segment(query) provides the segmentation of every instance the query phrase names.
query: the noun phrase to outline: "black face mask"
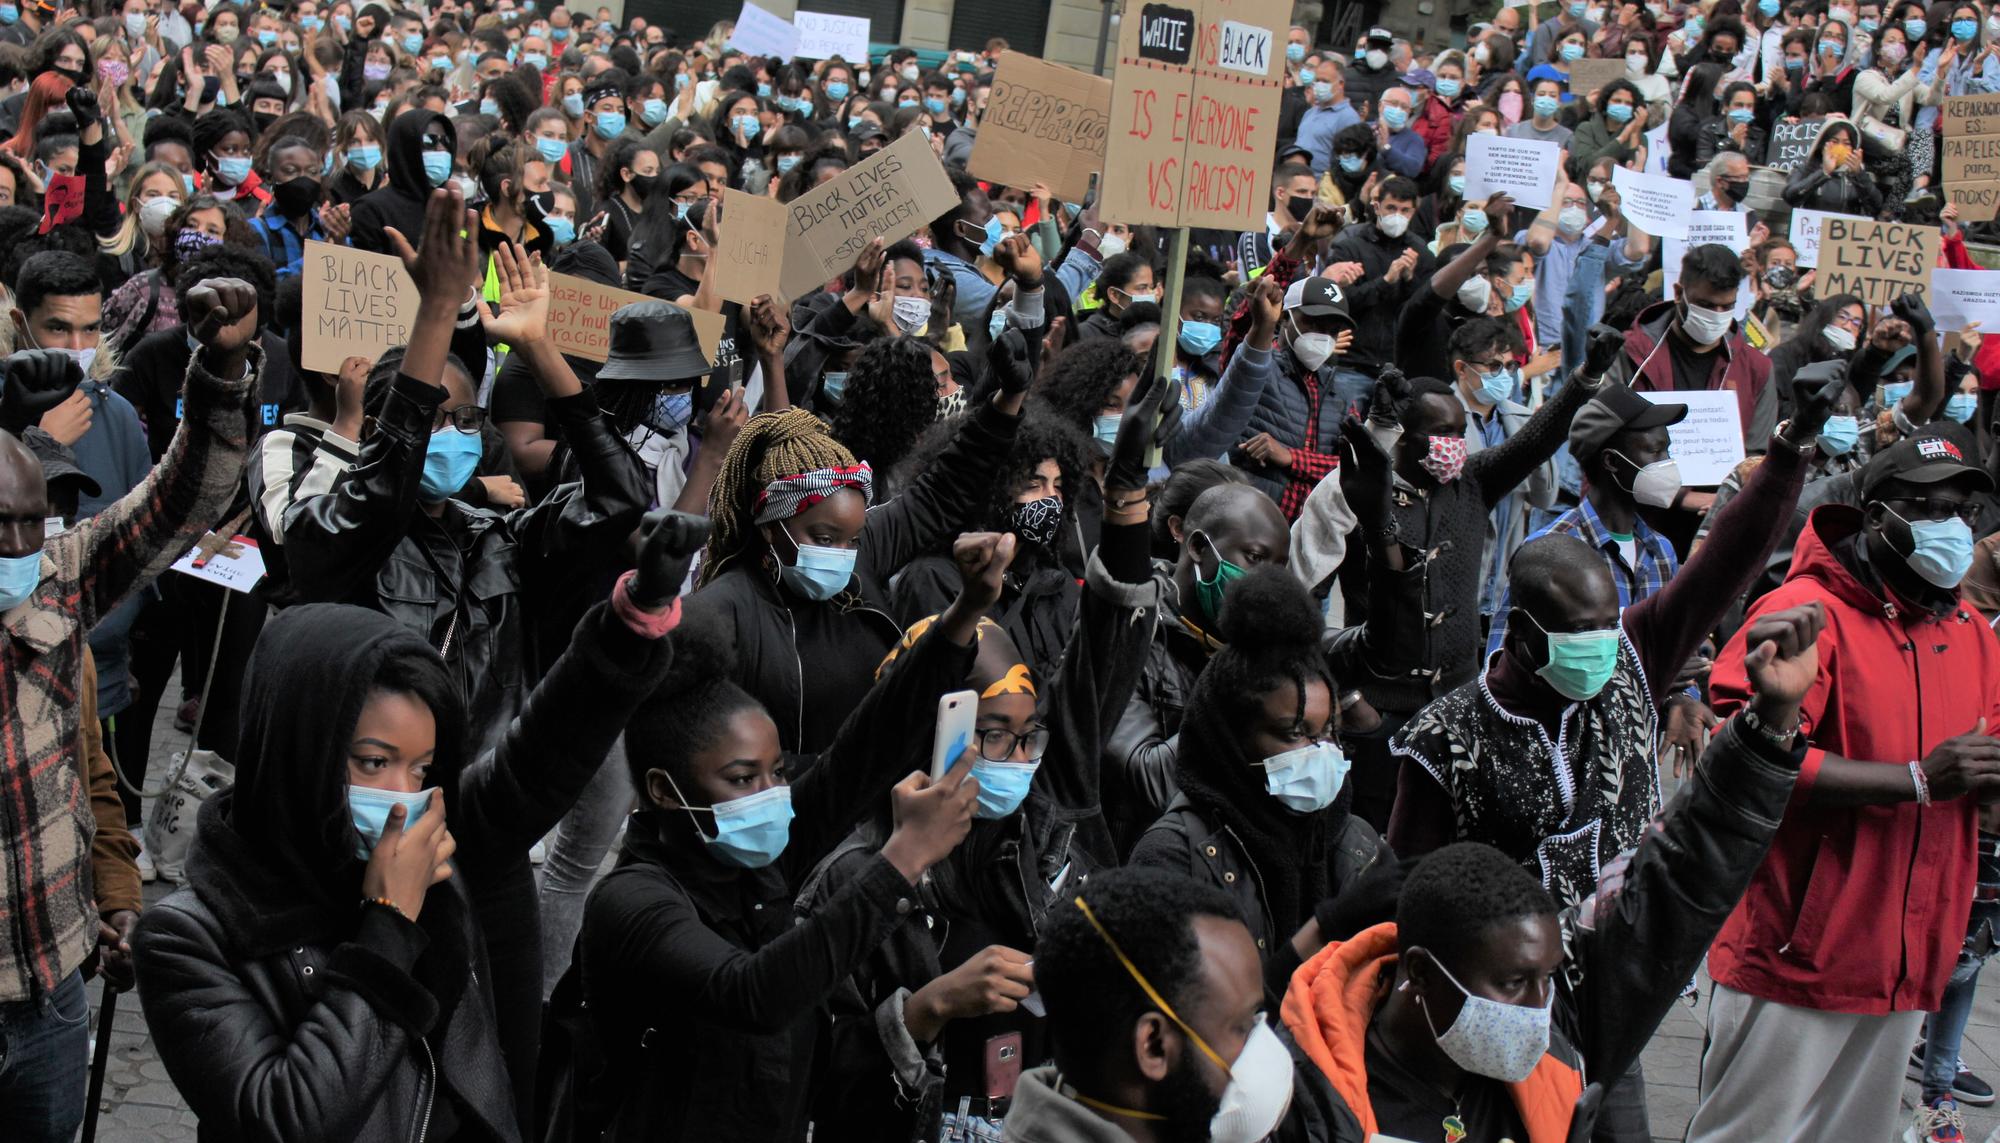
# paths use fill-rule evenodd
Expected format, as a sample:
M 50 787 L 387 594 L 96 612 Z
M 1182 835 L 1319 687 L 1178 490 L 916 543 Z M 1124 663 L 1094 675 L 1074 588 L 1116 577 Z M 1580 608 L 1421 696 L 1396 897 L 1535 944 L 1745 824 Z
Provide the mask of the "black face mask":
M 280 116 L 266 112 L 253 113 L 253 120 L 260 136 L 265 134 Z
M 525 212 L 531 221 L 538 223 L 546 219 L 555 207 L 554 191 L 527 193 L 524 202 Z
M 1718 180 L 1716 184 L 1722 193 L 1732 202 L 1740 202 L 1748 192 L 1748 181 L 1728 180 Z
M 1059 533 L 1063 515 L 1063 501 L 1054 495 L 1014 505 L 1010 528 L 1024 544 L 1047 548 L 1054 543 Z
M 642 200 L 650 196 L 660 177 L 656 175 L 641 175 L 635 174 L 628 179 L 628 184 Z
M 285 218 L 296 218 L 306 216 L 318 203 L 322 188 L 319 180 L 310 176 L 302 176 L 276 185 L 272 188 L 276 207 Z
M 1293 195 L 1286 202 L 1288 212 L 1295 221 L 1303 222 L 1308 217 L 1315 203 L 1315 195 Z

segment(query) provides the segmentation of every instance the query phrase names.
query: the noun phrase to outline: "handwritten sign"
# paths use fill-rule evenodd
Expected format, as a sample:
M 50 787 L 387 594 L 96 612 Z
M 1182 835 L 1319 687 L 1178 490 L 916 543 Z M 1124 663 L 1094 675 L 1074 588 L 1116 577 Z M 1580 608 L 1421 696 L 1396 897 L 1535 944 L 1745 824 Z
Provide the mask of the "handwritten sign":
M 1573 96 L 1580 98 L 1601 90 L 1604 85 L 1627 76 L 1627 65 L 1622 54 L 1614 59 L 1581 59 L 1568 63 L 1568 90 Z
M 2000 135 L 1962 135 L 1945 137 L 1941 141 L 1944 178 L 1947 186 L 1961 182 L 2000 180 Z
M 578 277 L 551 273 L 548 329 L 551 342 L 564 354 L 600 363 L 608 359 L 610 340 L 610 317 L 619 309 L 631 303 L 657 300 L 646 295 L 603 285 Z M 726 322 L 721 314 L 684 307 L 692 319 L 701 349 L 711 362 L 715 360 Z
M 2000 95 L 1965 95 L 1945 98 L 1941 105 L 1940 122 L 1942 133 L 1946 138 L 2000 134 Z
M 1823 225 L 1825 220 L 1832 217 L 1848 217 L 1829 212 L 1801 208 L 1792 211 L 1788 239 L 1797 252 L 1797 264 L 1803 268 L 1812 268 L 1817 266 L 1820 253 Z
M 1872 305 L 1885 306 L 1898 297 L 1911 292 L 1927 298 L 1933 272 L 1939 256 L 1941 240 L 1937 227 L 1880 222 L 1844 216 L 1827 217 L 1822 228 L 1815 291 L 1821 298 L 1844 293 L 1856 294 Z
M 1684 239 L 1662 238 L 1662 288 L 1664 298 L 1673 299 L 1682 263 L 1688 251 L 1697 245 L 1720 244 L 1741 255 L 1748 248 L 1749 238 L 1746 213 L 1727 211 L 1689 211 L 1687 217 L 1687 234 Z M 1739 322 L 1745 322 L 1755 299 L 1755 293 L 1751 283 L 1745 281 L 1739 285 L 1734 317 Z
M 1019 188 L 1046 182 L 1058 199 L 1080 203 L 1090 191 L 1092 177 L 1103 169 L 1112 101 L 1113 82 L 1019 53 L 1006 52 L 1001 55 L 967 169 L 978 178 Z
M 728 42 L 728 46 L 754 56 L 771 56 L 789 60 L 798 54 L 800 37 L 798 31 L 790 21 L 746 0 Z
M 53 173 L 47 179 L 45 191 L 44 209 L 38 233 L 46 235 L 53 226 L 71 223 L 80 218 L 84 209 L 85 181 L 82 176 Z
M 1672 148 L 1668 140 L 1668 124 L 1664 124 L 1643 134 L 1647 151 L 1646 169 L 1651 173 L 1668 174 Z
M 795 55 L 802 58 L 821 60 L 837 57 L 850 62 L 867 61 L 871 26 L 870 18 L 800 11 L 792 17 L 798 40 Z
M 254 539 L 239 534 L 224 542 L 211 532 L 170 568 L 197 579 L 222 586 L 230 590 L 249 594 L 267 573 L 265 561 Z
M 1948 202 L 1959 209 L 1959 222 L 1964 223 L 1992 220 L 2000 216 L 2000 180 L 1949 183 L 1944 186 Z
M 1981 269 L 1957 269 L 1937 268 L 1933 270 L 1929 304 L 1939 330 L 1950 332 L 1960 331 L 1977 322 L 1981 330 L 2000 331 L 2000 273 Z
M 747 304 L 766 293 L 782 299 L 781 280 L 785 247 L 786 205 L 767 196 L 753 195 L 725 188 L 716 247 L 707 266 L 718 292 L 726 300 Z
M 1686 404 L 1689 410 L 1685 420 L 1669 427 L 1670 441 L 1669 454 L 1677 463 L 1683 483 L 1691 487 L 1713 487 L 1719 485 L 1745 456 L 1737 393 L 1728 389 L 1667 392 L 1645 392 L 1640 395 L 1658 404 Z
M 1766 150 L 1765 165 L 1777 170 L 1789 172 L 1808 159 L 1814 142 L 1823 126 L 1823 122 L 1806 121 L 1794 123 L 1776 123 L 1771 129 Z
M 1282 42 L 1291 7 L 1283 0 L 1193 0 L 1192 4 L 1127 3 L 1121 23 L 1100 203 L 1105 216 L 1126 223 L 1250 230 L 1261 224 L 1268 206 L 1283 64 Z
M 907 133 L 884 149 L 788 204 L 781 286 L 784 297 L 801 297 L 850 269 L 862 249 L 876 236 L 891 244 L 916 231 L 961 201 L 930 147 L 928 137 L 921 131 Z
M 346 358 L 357 355 L 373 362 L 387 349 L 408 344 L 420 298 L 400 259 L 392 256 L 318 241 L 306 241 L 301 266 L 301 284 L 304 310 L 302 364 L 305 369 L 335 375 Z
M 1613 170 L 1613 184 L 1620 197 L 1620 210 L 1626 220 L 1652 236 L 1659 238 L 1686 238 L 1688 233 L 1689 217 L 1693 210 L 1695 196 L 1692 183 L 1686 180 L 1632 171 L 1618 165 Z
M 1475 134 L 1467 139 L 1466 200 L 1481 201 L 1498 191 L 1509 194 L 1517 206 L 1538 211 L 1547 208 L 1552 202 L 1561 147 L 1555 142 Z

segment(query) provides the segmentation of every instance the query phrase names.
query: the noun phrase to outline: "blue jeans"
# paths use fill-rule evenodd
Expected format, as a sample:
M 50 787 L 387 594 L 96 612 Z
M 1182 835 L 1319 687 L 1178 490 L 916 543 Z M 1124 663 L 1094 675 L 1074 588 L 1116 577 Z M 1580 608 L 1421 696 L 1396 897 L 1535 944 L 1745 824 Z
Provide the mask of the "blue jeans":
M 89 1007 L 81 972 L 72 972 L 53 992 L 0 1005 L 0 1138 L 15 1143 L 67 1143 L 75 1137 L 83 1117 L 89 1075 Z
M 2000 902 L 1975 902 L 1971 912 L 1967 935 L 1937 1010 L 1927 1021 L 1921 1094 L 1927 1100 L 1951 1094 L 1957 1071 L 1963 1034 L 1971 1013 L 1980 969 L 1993 951 L 1995 923 L 2000 920 Z
M 1365 419 L 1377 380 L 1368 374 L 1354 370 L 1336 367 L 1334 371 L 1334 384 L 1333 388 L 1335 424 L 1341 423 L 1349 407 L 1355 408 L 1358 416 Z M 1324 429 L 1327 424 L 1327 408 L 1323 402 L 1320 423 Z

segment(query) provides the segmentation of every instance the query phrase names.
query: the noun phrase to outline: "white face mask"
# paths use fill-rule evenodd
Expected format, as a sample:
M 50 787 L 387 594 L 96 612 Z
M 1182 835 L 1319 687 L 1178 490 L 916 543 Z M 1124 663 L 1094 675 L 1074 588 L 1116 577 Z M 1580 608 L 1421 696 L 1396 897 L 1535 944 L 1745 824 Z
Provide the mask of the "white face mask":
M 1577 206 L 1567 206 L 1560 211 L 1558 217 L 1558 227 L 1566 233 L 1574 235 L 1580 233 L 1588 223 L 1588 214 L 1584 208 Z
M 1379 217 L 1375 223 L 1382 234 L 1390 238 L 1400 238 L 1406 231 L 1410 221 L 1409 216 L 1397 214 L 1386 214 Z
M 1121 236 L 1114 234 L 1105 234 L 1100 237 L 1098 245 L 1099 253 L 1102 259 L 1108 259 L 1116 256 L 1126 251 L 1128 247 L 1125 239 Z
M 172 197 L 163 195 L 148 200 L 142 204 L 139 211 L 141 227 L 149 238 L 157 239 L 162 236 L 167 219 L 179 208 L 180 203 Z
M 1293 1063 L 1282 1041 L 1265 1020 L 1259 1019 L 1229 1071 L 1231 1077 L 1210 1124 L 1210 1143 L 1256 1143 L 1273 1133 L 1288 1109 L 1293 1089 Z
M 1419 993 L 1418 1002 L 1441 1050 L 1463 1070 L 1507 1083 L 1519 1083 L 1530 1076 L 1549 1048 L 1551 1007 L 1530 1007 L 1503 1003 L 1470 994 L 1433 955 L 1429 957 L 1439 970 L 1466 999 L 1450 1028 L 1439 1034 Z
M 1733 314 L 1726 310 L 1713 310 L 1683 301 L 1684 311 L 1680 319 L 1681 329 L 1698 345 L 1712 345 L 1719 342 L 1727 335 L 1733 320 Z
M 1677 462 L 1670 457 L 1644 466 L 1637 471 L 1631 490 L 1633 497 L 1639 504 L 1662 508 L 1670 508 L 1682 487 L 1682 480 Z M 1613 454 L 1631 462 L 1613 449 Z
M 1474 275 L 1461 285 L 1457 292 L 1457 298 L 1460 304 L 1473 313 L 1486 314 L 1490 302 L 1492 286 L 1490 280 L 1483 275 Z
M 1855 334 L 1843 327 L 1828 325 L 1822 331 L 1823 335 L 1830 346 L 1840 353 L 1849 353 L 1855 348 L 1856 342 Z
M 1308 370 L 1316 372 L 1334 352 L 1334 339 L 1332 335 L 1323 333 L 1300 333 L 1294 317 L 1292 350 L 1299 363 Z
M 932 304 L 928 296 L 898 296 L 892 303 L 894 320 L 904 334 L 915 334 L 924 328 L 931 320 Z
M 1315 742 L 1303 747 L 1278 754 L 1264 760 L 1267 792 L 1287 809 L 1300 814 L 1314 813 L 1332 804 L 1343 787 L 1350 765 L 1337 743 Z
M 1366 51 L 1365 60 L 1368 67 L 1375 70 L 1379 70 L 1388 64 L 1388 54 L 1380 49 Z

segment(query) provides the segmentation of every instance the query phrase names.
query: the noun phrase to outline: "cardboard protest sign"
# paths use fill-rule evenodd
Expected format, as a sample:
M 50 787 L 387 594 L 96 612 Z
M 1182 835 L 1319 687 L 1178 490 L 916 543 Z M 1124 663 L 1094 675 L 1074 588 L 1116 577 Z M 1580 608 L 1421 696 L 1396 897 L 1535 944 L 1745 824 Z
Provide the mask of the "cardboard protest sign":
M 1292 9 L 1286 0 L 1182 0 L 1186 5 L 1126 0 L 1122 18 L 1100 206 L 1105 218 L 1125 223 L 1249 230 L 1261 225 L 1268 207 L 1284 63 L 1283 44 Z
M 2000 180 L 1948 183 L 1943 187 L 1949 204 L 1958 207 L 1960 223 L 1990 221 L 2000 216 Z
M 796 55 L 802 58 L 820 60 L 837 57 L 850 62 L 862 62 L 868 59 L 870 32 L 870 18 L 801 11 L 794 15 L 792 22 L 797 32 Z
M 611 315 L 630 303 L 660 300 L 647 295 L 606 286 L 579 277 L 551 273 L 549 279 L 551 293 L 548 317 L 549 338 L 562 354 L 603 363 L 609 356 Z M 715 359 L 726 323 L 721 314 L 681 306 L 689 313 L 703 352 L 711 361 Z
M 1946 138 L 2000 134 L 2000 95 L 1966 95 L 1946 98 L 1941 102 L 1940 123 L 1942 133 Z
M 1683 483 L 1690 487 L 1718 487 L 1745 455 L 1737 394 L 1730 390 L 1697 390 L 1668 392 L 1646 392 L 1639 394 L 1655 403 L 1688 405 L 1689 413 L 1683 421 L 1669 427 L 1670 441 L 1669 454 L 1677 463 Z
M 1880 222 L 1838 215 L 1826 218 L 1821 231 L 1815 291 L 1821 298 L 1850 292 L 1872 305 L 1885 306 L 1901 295 L 1913 292 L 1928 299 L 1932 274 L 1940 253 L 1941 239 L 1937 227 Z
M 1945 137 L 1940 142 L 1942 149 L 1943 175 L 1946 186 L 1964 182 L 1989 181 L 2000 180 L 2000 135 L 1962 135 Z
M 1112 81 L 1011 51 L 1001 55 L 967 169 L 976 177 L 1023 189 L 1039 181 L 1047 184 L 1058 199 L 1079 203 L 1088 195 L 1092 177 L 1103 169 L 1112 98 Z
M 1568 91 L 1578 99 L 1600 90 L 1606 84 L 1626 76 L 1627 68 L 1625 59 L 1621 56 L 1611 59 L 1581 59 L 1568 63 L 1569 84 Z
M 1805 121 L 1794 123 L 1777 123 L 1770 129 L 1764 164 L 1776 170 L 1790 172 L 1809 158 L 1812 146 L 1824 124 L 1820 122 Z
M 1820 211 L 1801 208 L 1793 210 L 1790 220 L 1788 239 L 1797 252 L 1797 263 L 1800 268 L 1809 269 L 1817 266 L 1820 252 L 1822 227 L 1825 219 L 1838 216 L 1832 212 Z
M 728 42 L 728 46 L 752 55 L 777 57 L 788 60 L 798 55 L 799 33 L 791 22 L 746 0 Z
M 300 269 L 304 319 L 302 362 L 304 369 L 335 375 L 346 358 L 357 355 L 373 362 L 384 350 L 408 344 L 420 298 L 398 257 L 327 243 L 307 240 Z
M 769 294 L 782 300 L 781 279 L 785 246 L 786 206 L 778 200 L 724 188 L 715 250 L 711 254 L 708 270 L 718 293 L 725 300 L 748 304 L 760 295 Z
M 1689 216 L 1693 210 L 1695 198 L 1693 186 L 1690 181 L 1664 176 L 1630 171 L 1619 165 L 1613 168 L 1613 183 L 1620 199 L 1620 212 L 1628 222 L 1656 238 L 1685 238 L 1688 234 Z
M 923 132 L 908 132 L 889 146 L 830 181 L 803 194 L 789 204 L 781 282 L 784 297 L 799 298 L 850 269 L 862 249 L 875 237 L 889 244 L 911 234 L 961 201 Z
M 2000 273 L 1981 269 L 1956 269 L 1938 268 L 1933 271 L 1929 304 L 1938 330 L 1956 334 L 1977 322 L 1981 331 L 2000 331 Z
M 1552 204 L 1561 148 L 1556 142 L 1476 134 L 1467 139 L 1465 199 L 1481 201 L 1497 191 L 1509 194 L 1517 206 L 1537 211 L 1545 209 Z
M 1690 211 L 1687 216 L 1686 238 L 1662 238 L 1662 289 L 1664 298 L 1673 299 L 1682 263 L 1688 251 L 1696 245 L 1721 244 L 1741 255 L 1749 246 L 1748 217 L 1745 213 L 1726 211 Z M 1745 321 L 1756 298 L 1752 283 L 1745 281 L 1739 285 L 1735 319 L 1740 322 Z

